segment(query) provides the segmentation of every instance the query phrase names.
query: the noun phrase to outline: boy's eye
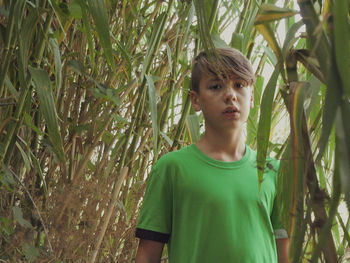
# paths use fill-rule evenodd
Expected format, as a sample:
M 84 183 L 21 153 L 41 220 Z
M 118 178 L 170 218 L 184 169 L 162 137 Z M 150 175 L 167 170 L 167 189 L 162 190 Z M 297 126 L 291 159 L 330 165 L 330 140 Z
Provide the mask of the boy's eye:
M 223 87 L 219 84 L 214 85 L 210 86 L 210 89 L 214 90 L 218 90 L 222 88 Z
M 236 81 L 235 86 L 236 88 L 240 88 L 239 89 L 244 87 L 243 83 L 237 82 Z

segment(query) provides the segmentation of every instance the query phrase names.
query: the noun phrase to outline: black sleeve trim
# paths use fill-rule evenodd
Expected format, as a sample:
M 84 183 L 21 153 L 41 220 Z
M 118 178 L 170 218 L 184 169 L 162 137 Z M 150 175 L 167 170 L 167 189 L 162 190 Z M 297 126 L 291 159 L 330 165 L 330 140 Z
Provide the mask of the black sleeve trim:
M 154 231 L 138 228 L 136 228 L 135 237 L 142 239 L 155 241 L 163 243 L 168 243 L 168 242 L 170 235 L 171 234 L 166 234 Z

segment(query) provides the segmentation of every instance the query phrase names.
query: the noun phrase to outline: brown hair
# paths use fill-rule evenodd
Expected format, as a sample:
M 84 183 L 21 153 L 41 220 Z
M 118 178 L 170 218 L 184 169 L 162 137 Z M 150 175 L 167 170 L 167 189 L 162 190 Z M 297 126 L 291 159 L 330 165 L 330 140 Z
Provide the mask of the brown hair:
M 241 52 L 236 49 L 232 48 L 216 48 L 214 54 L 209 57 L 205 51 L 201 51 L 193 61 L 191 90 L 195 91 L 199 94 L 199 87 L 201 78 L 203 74 L 211 74 L 216 75 L 220 77 L 230 76 L 235 75 L 242 79 L 248 83 L 248 85 L 252 85 L 255 81 L 254 73 L 251 65 L 249 61 Z

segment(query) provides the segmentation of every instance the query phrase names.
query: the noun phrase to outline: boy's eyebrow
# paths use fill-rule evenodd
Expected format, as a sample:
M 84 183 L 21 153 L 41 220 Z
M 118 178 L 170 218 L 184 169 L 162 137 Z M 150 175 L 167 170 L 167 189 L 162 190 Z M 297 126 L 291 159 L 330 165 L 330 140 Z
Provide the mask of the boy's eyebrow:
M 213 77 L 209 79 L 210 82 L 221 81 L 223 80 L 218 77 Z
M 217 76 L 213 76 L 211 77 L 210 77 L 208 81 L 210 82 L 223 81 L 223 79 Z M 236 81 L 240 81 L 248 83 L 248 81 L 240 77 L 236 76 L 231 76 L 230 79 Z

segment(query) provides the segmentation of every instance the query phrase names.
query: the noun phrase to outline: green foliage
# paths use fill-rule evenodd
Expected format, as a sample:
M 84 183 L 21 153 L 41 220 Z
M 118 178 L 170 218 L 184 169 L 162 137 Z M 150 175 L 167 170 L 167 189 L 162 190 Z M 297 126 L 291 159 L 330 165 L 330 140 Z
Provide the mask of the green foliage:
M 349 1 L 322 1 L 298 0 L 298 6 L 287 0 L 283 6 L 277 6 L 271 1 L 162 1 L 81 1 L 21 1 L 0 1 L 0 215 L 0 259 L 7 261 L 50 262 L 130 262 L 135 256 L 137 242 L 133 235 L 141 200 L 151 165 L 163 154 L 199 140 L 203 125 L 203 117 L 192 112 L 189 98 L 191 59 L 201 49 L 211 50 L 214 46 L 232 46 L 237 48 L 251 60 L 256 70 L 255 103 L 247 124 L 247 143 L 258 152 L 258 168 L 265 167 L 266 155 L 274 155 L 281 160 L 278 190 L 279 199 L 283 204 L 283 221 L 292 239 L 291 262 L 345 262 L 349 241 L 350 218 L 339 211 L 340 206 L 350 208 L 350 151 L 349 56 Z M 283 45 L 277 36 L 285 33 Z M 300 9 L 301 21 L 297 21 L 297 9 Z M 258 171 L 260 180 L 262 168 Z

